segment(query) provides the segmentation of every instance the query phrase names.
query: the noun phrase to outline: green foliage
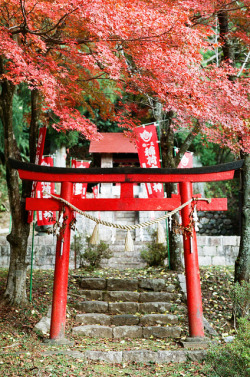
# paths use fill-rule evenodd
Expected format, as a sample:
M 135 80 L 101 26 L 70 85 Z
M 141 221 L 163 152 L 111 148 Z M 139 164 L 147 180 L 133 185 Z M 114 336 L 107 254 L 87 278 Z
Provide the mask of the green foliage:
M 147 248 L 141 251 L 141 255 L 142 259 L 146 262 L 148 266 L 153 266 L 151 267 L 160 266 L 164 266 L 164 261 L 167 257 L 167 252 L 166 245 L 162 244 L 157 244 L 156 242 L 157 234 L 156 230 L 151 233 L 151 241 L 147 243 Z
M 13 126 L 15 138 L 19 149 L 21 154 L 24 159 L 28 156 L 29 148 L 29 130 L 28 126 L 27 117 L 30 111 L 30 91 L 25 84 L 21 84 L 14 95 L 13 100 Z M 2 163 L 4 160 L 4 133 L 3 126 L 0 119 L 0 151 Z
M 190 146 L 189 150 L 199 156 L 200 161 L 203 166 L 209 166 L 228 162 L 233 161 L 235 157 L 229 149 L 225 147 L 221 147 L 220 145 L 212 143 L 208 141 L 205 135 L 198 134 L 194 139 L 191 146 Z M 185 131 L 184 132 L 180 132 L 176 134 L 176 139 L 177 147 L 183 143 L 187 136 L 189 132 Z
M 77 256 L 79 256 L 80 260 L 80 268 L 88 266 L 91 270 L 100 267 L 100 263 L 103 258 L 108 259 L 112 257 L 112 253 L 110 249 L 109 250 L 109 245 L 103 241 L 102 242 L 101 240 L 99 245 L 94 245 L 90 244 L 90 237 L 86 237 L 85 241 L 82 235 L 77 235 L 75 238 L 74 243 L 70 245 L 75 251 Z
M 220 345 L 212 348 L 208 353 L 206 363 L 207 377 L 250 377 L 250 366 L 250 322 L 246 318 L 239 320 L 239 327 L 237 335 L 232 343 L 224 345 Z
M 250 282 L 244 281 L 242 281 L 240 285 L 237 281 L 231 289 L 230 294 L 233 304 L 233 315 L 235 319 L 236 323 L 236 319 L 241 317 L 245 317 L 245 318 L 249 316 L 250 293 Z

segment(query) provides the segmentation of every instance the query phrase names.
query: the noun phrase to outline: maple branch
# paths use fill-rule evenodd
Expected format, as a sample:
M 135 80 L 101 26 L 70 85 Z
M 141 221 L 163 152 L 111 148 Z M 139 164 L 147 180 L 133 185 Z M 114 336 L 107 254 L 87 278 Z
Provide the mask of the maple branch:
M 24 22 L 23 28 L 25 29 L 26 24 L 27 26 L 27 21 L 25 9 L 25 0 L 23 1 L 24 0 L 20 0 L 21 11 L 23 16 Z
M 248 60 L 250 56 L 250 51 L 249 51 L 244 62 L 243 63 L 243 64 L 240 70 L 237 75 L 237 77 L 239 77 L 244 69 L 246 64 L 247 64 Z
M 216 54 L 214 55 L 205 61 L 204 61 L 200 64 L 204 65 L 217 58 L 217 55 Z M 218 56 L 222 55 L 223 52 L 221 50 L 219 53 L 218 51 Z
M 27 14 L 27 15 L 31 14 L 36 6 L 39 2 L 38 0 L 37 1 L 31 9 Z
M 78 8 L 78 7 L 76 8 L 62 16 L 55 25 L 48 30 L 47 30 L 44 32 L 34 31 L 30 31 L 31 34 L 33 34 L 41 36 L 45 35 L 53 31 L 59 27 L 61 23 L 63 23 L 68 16 L 75 12 Z

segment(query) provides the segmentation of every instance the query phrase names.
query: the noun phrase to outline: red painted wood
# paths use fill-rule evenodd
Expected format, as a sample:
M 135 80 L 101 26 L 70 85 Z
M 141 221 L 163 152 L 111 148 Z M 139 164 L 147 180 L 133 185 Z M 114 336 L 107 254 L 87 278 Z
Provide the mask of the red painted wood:
M 197 201 L 197 207 L 196 205 L 197 211 L 225 211 L 228 209 L 227 204 L 227 198 L 212 198 L 210 203 L 206 201 Z
M 74 197 L 71 199 L 71 203 L 79 209 L 83 211 L 155 211 L 171 211 L 180 206 L 181 204 L 180 196 L 176 195 L 171 198 L 158 199 L 154 198 L 149 199 L 145 198 L 133 198 L 129 197 L 117 198 L 110 198 L 104 199 L 100 198 L 96 199 L 81 199 Z M 60 208 L 60 202 L 54 199 L 50 199 L 26 198 L 26 209 L 34 211 L 45 210 L 51 211 L 53 210 L 58 211 Z M 227 210 L 227 198 L 213 198 L 210 203 L 203 201 L 197 201 L 197 211 L 218 211 Z
M 45 181 L 54 182 L 77 182 L 100 183 L 117 183 L 121 182 L 134 183 L 143 183 L 151 182 L 155 183 L 162 182 L 162 183 L 167 182 L 202 182 L 217 181 L 233 179 L 234 174 L 234 170 L 222 172 L 199 174 L 128 174 L 85 174 L 81 175 L 68 173 L 69 174 L 59 174 L 39 172 L 35 172 L 19 169 L 19 174 L 20 178 L 26 180 L 32 180 L 47 182 Z
M 129 183 L 121 183 L 121 187 L 120 200 L 122 200 L 126 198 L 131 198 L 129 199 L 133 198 L 133 184 Z
M 202 302 L 200 279 L 196 233 L 193 228 L 193 237 L 190 237 L 190 233 L 186 231 L 183 237 L 184 248 L 185 270 L 186 276 L 187 298 L 188 315 L 189 325 L 189 332 L 191 337 L 204 337 L 203 317 Z M 180 191 L 182 203 L 186 202 L 192 198 L 192 184 L 189 182 L 184 182 L 180 184 Z M 192 207 L 191 204 L 181 209 L 182 222 L 183 226 L 188 227 L 190 222 L 190 215 Z
M 67 299 L 68 277 L 69 260 L 70 242 L 70 222 L 72 218 L 73 211 L 67 207 L 65 207 L 64 218 L 65 228 L 63 234 L 57 238 L 56 255 L 53 293 L 52 310 L 51 318 L 50 337 L 51 339 L 58 340 L 64 338 L 65 334 L 66 311 Z M 73 184 L 69 182 L 62 183 L 61 195 L 65 200 L 71 201 L 73 190 Z M 62 240 L 64 241 L 62 244 Z
M 95 199 L 84 199 L 72 198 L 71 203 L 81 210 L 84 211 L 147 211 L 171 211 L 180 206 L 180 201 L 178 198 L 160 199 L 133 198 L 101 199 L 103 198 Z M 33 210 L 39 210 L 43 209 L 50 210 L 59 210 L 59 202 L 54 199 L 36 199 L 26 198 L 26 209 Z

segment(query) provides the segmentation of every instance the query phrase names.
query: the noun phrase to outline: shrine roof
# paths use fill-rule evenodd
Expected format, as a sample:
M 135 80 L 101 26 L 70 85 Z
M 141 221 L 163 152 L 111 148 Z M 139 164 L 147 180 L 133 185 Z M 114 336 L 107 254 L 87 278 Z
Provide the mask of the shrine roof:
M 100 133 L 102 137 L 103 138 L 97 141 L 91 141 L 90 144 L 89 152 L 92 153 L 132 153 L 137 154 L 137 148 L 135 142 L 134 142 L 128 137 L 123 133 Z

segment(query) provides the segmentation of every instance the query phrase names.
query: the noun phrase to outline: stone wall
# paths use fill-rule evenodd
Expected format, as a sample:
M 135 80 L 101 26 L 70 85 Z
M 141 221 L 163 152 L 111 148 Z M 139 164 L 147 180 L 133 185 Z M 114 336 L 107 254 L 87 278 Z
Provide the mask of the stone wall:
M 236 236 L 197 236 L 199 259 L 200 266 L 213 265 L 233 265 L 237 256 L 239 248 L 240 237 Z M 34 239 L 34 269 L 53 269 L 55 258 L 56 238 L 51 235 L 43 234 L 45 235 L 36 235 Z M 0 236 L 0 266 L 6 269 L 9 265 L 9 245 L 5 236 Z M 74 251 L 71 249 L 70 258 L 70 269 L 74 268 Z M 29 240 L 27 263 L 30 264 L 31 244 L 31 237 Z M 121 246 L 121 251 L 123 250 L 124 246 Z
M 206 212 L 198 211 L 199 225 L 199 235 L 213 235 L 211 236 L 219 235 L 236 235 L 239 230 L 239 219 L 231 219 L 228 215 L 227 211 Z

